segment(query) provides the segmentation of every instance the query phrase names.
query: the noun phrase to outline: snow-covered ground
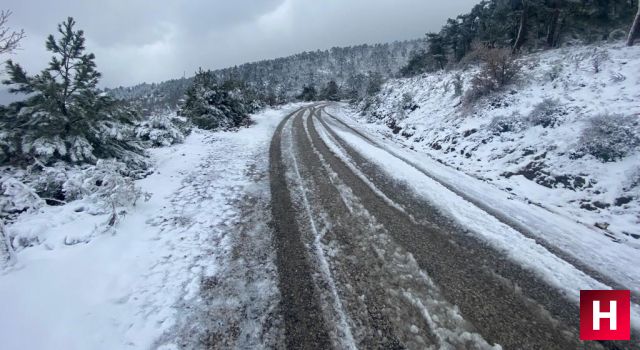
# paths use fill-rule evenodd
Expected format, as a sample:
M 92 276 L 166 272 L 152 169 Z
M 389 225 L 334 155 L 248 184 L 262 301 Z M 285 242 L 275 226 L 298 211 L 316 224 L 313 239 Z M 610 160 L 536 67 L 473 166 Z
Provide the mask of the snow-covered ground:
M 514 218 L 532 231 L 548 240 L 551 244 L 559 246 L 585 263 L 635 291 L 640 287 L 640 254 L 635 254 L 634 249 L 617 244 L 587 227 L 541 208 L 509 198 L 497 188 L 437 162 L 429 157 L 402 147 L 373 133 L 367 134 L 375 143 L 370 142 L 329 118 L 332 129 L 338 136 L 371 162 L 378 164 L 389 176 L 409 185 L 415 192 L 437 207 L 463 227 L 468 234 L 476 235 L 486 241 L 514 261 L 535 272 L 543 279 L 560 290 L 571 300 L 578 303 L 580 289 L 611 289 L 611 287 L 596 280 L 530 238 L 515 230 L 475 204 L 480 203 Z M 350 162 L 349 157 L 327 133 L 323 133 L 323 138 L 338 155 Z M 332 113 L 358 130 L 361 126 L 342 114 L 340 108 L 330 108 Z M 640 306 L 632 303 L 632 316 L 634 325 L 640 321 Z M 468 198 L 474 199 L 473 203 L 450 189 L 461 192 Z M 366 181 L 366 175 L 360 174 Z
M 458 76 L 463 83 L 462 91 L 467 90 L 478 67 L 423 75 L 414 78 L 393 80 L 387 83 L 363 115 L 353 114 L 356 119 L 365 122 L 387 137 L 461 171 L 490 183 L 506 192 L 511 198 L 535 204 L 572 220 L 591 226 L 598 224 L 600 232 L 623 247 L 640 248 L 640 46 L 628 47 L 617 43 L 598 46 L 569 47 L 525 56 L 520 81 L 466 109 L 455 89 Z M 604 161 L 588 153 L 596 149 L 617 152 L 622 156 L 614 161 Z
M 215 295 L 216 288 L 230 288 L 228 278 L 235 273 L 233 268 L 242 239 L 233 235 L 246 223 L 240 213 L 248 207 L 245 199 L 268 195 L 267 164 L 268 145 L 274 129 L 281 119 L 296 106 L 291 105 L 279 110 L 268 110 L 252 117 L 257 124 L 236 132 L 213 132 L 195 131 L 181 144 L 152 150 L 152 157 L 156 165 L 154 173 L 135 184 L 152 195 L 149 201 L 141 201 L 111 229 L 104 229 L 109 214 L 93 215 L 85 207 L 92 204 L 81 200 L 58 206 L 45 206 L 38 210 L 25 213 L 5 228 L 11 237 L 28 236 L 38 237 L 37 244 L 18 251 L 16 265 L 0 273 L 0 337 L 3 349 L 142 349 L 154 346 L 176 347 L 185 341 L 199 342 L 198 324 L 185 326 L 186 320 L 198 318 L 190 313 L 205 312 L 207 308 L 249 314 L 247 306 L 272 310 L 277 303 L 278 293 L 269 245 L 268 231 L 253 233 L 264 246 L 252 248 L 263 252 L 256 273 L 249 282 L 237 282 L 231 295 Z M 243 337 L 245 346 L 258 345 L 275 329 L 264 329 L 259 320 L 252 319 L 253 327 L 241 327 L 257 332 Z M 225 323 L 208 314 L 211 323 Z M 180 332 L 190 332 L 191 339 L 181 336 Z M 233 315 L 224 315 L 225 321 L 233 320 Z M 260 291 L 243 299 L 252 290 Z

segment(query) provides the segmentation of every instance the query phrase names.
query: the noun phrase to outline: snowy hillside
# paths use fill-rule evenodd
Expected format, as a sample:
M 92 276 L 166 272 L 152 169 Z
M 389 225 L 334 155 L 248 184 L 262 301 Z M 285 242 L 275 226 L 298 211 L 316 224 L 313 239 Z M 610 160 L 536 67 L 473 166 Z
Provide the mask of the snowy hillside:
M 418 152 L 425 153 L 439 161 L 485 181 L 509 193 L 512 198 L 532 203 L 592 227 L 596 227 L 612 240 L 640 250 L 640 47 L 625 47 L 620 43 L 601 46 L 569 47 L 526 56 L 521 59 L 523 70 L 519 80 L 501 91 L 469 105 L 464 103 L 462 92 L 468 89 L 477 67 L 422 75 L 415 78 L 390 80 L 376 98 L 360 103 L 356 117 L 362 121 L 375 124 L 370 127 Z
M 371 76 L 378 75 L 385 78 L 394 76 L 408 61 L 411 53 L 424 47 L 424 39 L 415 39 L 372 45 L 360 45 L 344 47 L 335 47 L 329 50 L 318 50 L 296 54 L 290 56 L 247 63 L 232 67 L 214 70 L 213 73 L 219 81 L 240 80 L 255 89 L 258 95 L 272 96 L 281 103 L 295 99 L 306 85 L 314 85 L 319 88 L 334 79 L 345 92 L 359 91 L 365 89 Z M 147 109 L 161 108 L 175 108 L 192 82 L 193 77 L 184 78 L 149 84 L 145 83 L 130 87 L 119 87 L 107 91 L 116 98 L 133 101 Z

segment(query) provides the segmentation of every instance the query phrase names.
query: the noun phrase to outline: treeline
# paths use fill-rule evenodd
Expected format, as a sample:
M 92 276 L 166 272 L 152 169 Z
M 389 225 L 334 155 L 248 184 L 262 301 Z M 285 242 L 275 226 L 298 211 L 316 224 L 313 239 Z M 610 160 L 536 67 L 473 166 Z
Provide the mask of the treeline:
M 448 20 L 438 33 L 427 33 L 426 48 L 413 53 L 408 64 L 400 70 L 403 76 L 410 76 L 424 72 L 442 69 L 449 65 L 456 64 L 478 48 L 508 48 L 513 52 L 530 51 L 580 43 L 588 43 L 608 39 L 622 39 L 626 37 L 638 7 L 636 0 L 484 0 L 472 8 L 470 12 Z
M 321 100 L 338 101 L 344 99 L 358 100 L 366 96 L 371 96 L 379 92 L 384 81 L 381 74 L 375 73 L 354 75 L 350 85 L 341 87 L 334 79 L 317 88 L 313 83 L 304 85 L 297 96 L 290 97 L 279 95 L 272 91 L 262 90 L 242 80 L 232 79 L 220 80 L 213 71 L 198 70 L 186 92 L 184 98 L 178 105 L 178 114 L 182 116 L 200 128 L 211 130 L 227 130 L 250 124 L 249 115 L 266 105 L 272 106 L 288 102 L 294 99 L 300 101 L 312 101 Z
M 241 82 L 258 99 L 268 105 L 285 103 L 301 99 L 320 98 L 331 81 L 339 89 L 339 99 L 356 99 L 365 96 L 368 91 L 375 90 L 381 80 L 396 76 L 401 67 L 406 65 L 411 54 L 423 45 L 422 40 L 411 40 L 375 45 L 362 45 L 305 52 L 287 57 L 260 61 L 212 71 L 217 82 Z M 107 91 L 113 96 L 132 101 L 143 110 L 151 110 L 161 108 L 176 108 L 179 104 L 180 100 L 193 81 L 193 77 L 152 84 L 142 84 L 131 87 L 121 87 Z
M 8 77 L 4 82 L 11 92 L 24 95 L 23 99 L 0 108 L 0 163 L 24 167 L 37 163 L 47 167 L 59 162 L 70 164 L 94 164 L 101 159 L 117 159 L 133 171 L 144 171 L 148 167 L 145 149 L 150 146 L 166 145 L 181 140 L 189 125 L 211 130 L 232 129 L 250 123 L 249 115 L 265 105 L 276 105 L 296 100 L 325 100 L 356 99 L 378 92 L 386 76 L 391 76 L 413 48 L 412 42 L 397 43 L 371 46 L 366 45 L 305 53 L 287 58 L 257 62 L 217 71 L 199 70 L 193 78 L 172 80 L 159 84 L 143 84 L 133 88 L 121 88 L 105 92 L 97 88 L 101 75 L 96 67 L 94 54 L 86 53 L 84 31 L 75 29 L 75 20 L 69 18 L 58 26 L 57 37 L 50 35 L 45 46 L 52 54 L 48 67 L 37 74 L 29 74 L 19 64 L 9 60 L 6 67 Z M 179 118 L 171 115 L 177 110 Z
M 166 110 L 175 110 L 183 99 L 186 91 L 193 84 L 193 77 L 187 78 L 172 79 L 159 83 L 143 83 L 130 87 L 120 87 L 113 89 L 105 89 L 104 91 L 109 95 L 117 99 L 126 100 L 142 114 L 152 114 Z

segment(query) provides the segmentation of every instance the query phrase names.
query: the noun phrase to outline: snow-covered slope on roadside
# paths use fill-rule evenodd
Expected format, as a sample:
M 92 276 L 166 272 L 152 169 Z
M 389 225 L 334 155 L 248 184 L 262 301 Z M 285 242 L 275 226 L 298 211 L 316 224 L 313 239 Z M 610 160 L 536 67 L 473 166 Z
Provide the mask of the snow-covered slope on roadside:
M 247 190 L 256 184 L 255 173 L 267 170 L 266 162 L 257 163 L 256 159 L 267 159 L 269 141 L 277 123 L 295 106 L 288 106 L 280 110 L 268 110 L 252 117 L 257 124 L 236 132 L 214 132 L 194 131 L 183 144 L 152 150 L 156 168 L 155 173 L 135 183 L 153 196 L 148 202 L 140 202 L 111 230 L 95 236 L 95 229 L 108 219 L 107 215 L 90 215 L 87 210 L 77 210 L 87 203 L 77 201 L 61 206 L 47 206 L 37 211 L 24 214 L 6 228 L 15 236 L 28 229 L 37 237 L 48 237 L 41 244 L 18 251 L 16 265 L 0 273 L 0 336 L 2 349 L 144 349 L 172 342 L 179 334 L 163 335 L 189 313 L 177 308 L 189 301 L 198 302 L 201 284 L 208 279 L 223 279 L 233 246 L 234 226 L 240 221 L 238 204 Z M 259 299 L 244 300 L 255 305 L 277 303 L 278 293 L 273 268 L 260 266 L 261 273 L 253 277 L 260 288 Z M 74 236 L 90 237 L 72 245 L 64 242 L 78 242 Z M 236 295 L 233 303 L 242 303 L 242 296 Z M 223 304 L 232 302 L 225 295 Z M 268 189 L 266 180 L 261 184 Z
M 519 82 L 469 108 L 464 107 L 455 92 L 454 86 L 458 73 L 466 91 L 477 68 L 460 71 L 443 72 L 390 81 L 370 105 L 361 105 L 358 114 L 354 110 L 353 117 L 369 125 L 370 129 L 465 173 L 485 181 L 502 190 L 511 198 L 543 207 L 547 210 L 592 227 L 597 224 L 600 233 L 619 244 L 640 250 L 640 46 L 626 47 L 618 43 L 601 46 L 570 47 L 526 56 L 522 59 L 524 68 Z M 613 153 L 615 159 L 605 159 Z M 593 155 L 601 152 L 600 159 Z

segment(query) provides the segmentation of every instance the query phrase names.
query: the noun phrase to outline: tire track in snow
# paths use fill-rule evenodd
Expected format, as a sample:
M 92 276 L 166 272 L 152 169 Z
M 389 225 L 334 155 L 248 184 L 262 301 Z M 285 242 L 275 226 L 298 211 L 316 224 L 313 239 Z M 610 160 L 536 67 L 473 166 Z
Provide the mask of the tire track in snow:
M 269 152 L 270 167 L 271 205 L 275 235 L 276 257 L 276 264 L 278 268 L 279 286 L 281 297 L 281 308 L 283 316 L 285 329 L 285 342 L 288 349 L 325 349 L 331 347 L 329 335 L 325 325 L 315 286 L 311 277 L 312 273 L 306 246 L 301 239 L 301 234 L 296 222 L 295 213 L 297 209 L 292 202 L 287 181 L 287 170 L 283 161 L 282 142 L 282 134 L 284 126 L 292 116 L 303 114 L 306 109 L 302 109 L 289 115 L 280 123 L 273 136 Z
M 459 306 L 463 315 L 476 326 L 488 341 L 501 344 L 507 348 L 529 348 L 562 349 L 578 347 L 577 328 L 556 319 L 539 304 L 523 294 L 518 285 L 507 279 L 501 278 L 493 270 L 493 261 L 510 269 L 513 276 L 521 276 L 520 281 L 532 281 L 541 294 L 548 293 L 555 297 L 559 295 L 544 284 L 540 283 L 531 273 L 512 263 L 478 240 L 470 241 L 459 240 L 462 236 L 442 229 L 455 230 L 459 228 L 443 226 L 446 221 L 436 222 L 435 227 L 413 224 L 406 214 L 389 205 L 330 150 L 311 123 L 309 129 L 316 146 L 339 175 L 361 200 L 365 207 L 390 233 L 394 240 L 411 252 L 419 264 L 442 290 L 446 299 Z M 394 181 L 379 175 L 376 182 L 382 192 L 402 204 L 413 200 L 407 188 L 393 187 Z M 415 203 L 413 207 L 420 207 L 429 214 L 421 216 L 427 219 L 442 216 L 438 211 L 420 203 Z M 572 308 L 562 307 L 559 312 L 574 313 Z M 561 296 L 556 301 L 560 306 L 567 304 Z
M 370 144 L 387 152 L 393 156 L 403 161 L 428 177 L 437 182 L 444 187 L 468 201 L 510 227 L 536 242 L 554 254 L 596 280 L 615 289 L 630 289 L 577 259 L 561 249 L 542 238 L 525 225 L 509 217 L 501 212 L 497 209 L 490 206 L 477 199 L 473 198 L 430 173 L 425 169 L 412 161 L 383 146 L 374 140 L 349 125 L 339 118 L 327 112 L 323 108 L 322 112 L 348 130 L 369 142 Z M 634 303 L 640 304 L 640 291 L 636 291 L 631 287 L 631 298 Z
M 320 291 L 320 296 L 325 318 L 328 324 L 329 331 L 334 344 L 343 349 L 356 349 L 352 333 L 349 327 L 342 303 L 338 295 L 337 289 L 322 249 L 320 240 L 323 236 L 318 230 L 309 201 L 306 187 L 302 178 L 298 161 L 294 151 L 293 132 L 292 123 L 290 119 L 285 125 L 289 136 L 281 141 L 287 141 L 288 145 L 287 150 L 293 173 L 289 178 L 291 184 L 297 185 L 298 190 L 297 195 L 292 194 L 292 198 L 297 198 L 304 210 L 306 217 L 303 219 L 308 223 L 311 233 L 307 243 L 310 249 L 310 255 L 317 268 L 316 286 Z M 319 286 L 325 287 L 328 291 L 324 293 Z M 313 107 L 309 109 L 309 113 L 313 115 L 314 109 Z M 305 117 L 304 112 L 296 117 L 299 118 Z
M 497 221 L 532 241 L 553 258 L 576 272 L 569 277 L 561 272 L 556 274 L 553 269 L 549 269 L 543 274 L 535 272 L 536 260 L 527 261 L 511 255 L 508 259 L 520 262 L 526 273 L 508 273 L 514 268 L 508 266 L 502 257 L 494 262 L 492 267 L 496 272 L 498 277 L 510 276 L 504 280 L 511 280 L 521 292 L 542 305 L 556 317 L 572 327 L 578 327 L 578 297 L 579 289 L 630 289 L 588 266 L 586 262 L 581 261 L 538 236 L 528 227 L 478 199 L 471 197 L 439 177 L 434 177 L 428 170 L 382 145 L 335 116 L 323 110 L 319 111 L 331 118 L 317 118 L 332 135 L 334 146 L 341 147 L 347 151 L 346 159 L 354 158 L 350 161 L 358 163 L 358 167 L 373 163 L 359 154 L 355 147 L 350 146 L 344 137 L 337 135 L 333 128 L 339 129 L 343 133 L 349 133 L 375 148 L 387 153 L 424 175 L 435 183 L 440 185 L 486 213 L 488 217 Z M 640 334 L 634 326 L 640 311 L 640 294 L 631 288 L 632 343 L 637 343 L 640 338 Z M 628 344 L 624 342 L 600 341 L 601 346 L 612 349 L 627 348 Z M 374 166 L 375 170 L 369 170 L 367 177 L 372 178 L 387 171 Z M 401 186 L 386 193 L 402 191 L 411 192 L 415 190 Z M 382 174 L 382 182 L 387 186 L 395 181 L 388 181 L 387 176 Z M 552 286 L 552 291 L 540 287 L 545 284 Z M 537 287 L 531 286 L 531 281 L 536 281 Z M 402 203 L 403 197 L 397 197 L 398 202 Z M 477 242 L 480 247 L 487 242 Z M 509 251 L 500 254 L 509 256 Z M 424 196 L 417 201 L 425 201 Z M 498 251 L 505 249 L 493 247 Z M 409 207 L 415 202 L 409 201 Z M 527 271 L 534 271 L 533 276 Z M 530 288 L 524 288 L 528 283 Z M 573 278 L 577 276 L 579 281 Z M 514 250 L 513 254 L 519 253 Z M 415 213 L 416 208 L 411 212 Z
M 304 128 L 307 141 L 302 143 L 308 143 L 326 173 L 330 183 L 337 191 L 349 214 L 341 218 L 339 214 L 333 213 L 332 220 L 349 223 L 348 232 L 330 243 L 338 244 L 338 248 L 356 255 L 361 265 L 360 270 L 367 270 L 362 281 L 353 282 L 353 276 L 357 274 L 352 268 L 346 272 L 346 285 L 360 283 L 363 287 L 360 292 L 365 300 L 372 299 L 367 308 L 378 308 L 393 332 L 404 348 L 449 348 L 484 349 L 501 348 L 490 346 L 460 314 L 457 308 L 443 299 L 438 289 L 431 280 L 418 266 L 413 256 L 393 241 L 386 230 L 366 208 L 358 197 L 340 178 L 316 146 L 317 139 L 312 136 L 309 130 L 309 118 L 305 118 L 302 127 L 299 120 L 297 129 Z M 345 257 L 333 253 L 331 259 L 338 270 Z M 389 206 L 399 210 L 398 206 L 381 193 L 377 192 Z M 370 292 L 379 286 L 378 296 Z M 365 344 L 365 348 L 370 348 L 373 344 Z

